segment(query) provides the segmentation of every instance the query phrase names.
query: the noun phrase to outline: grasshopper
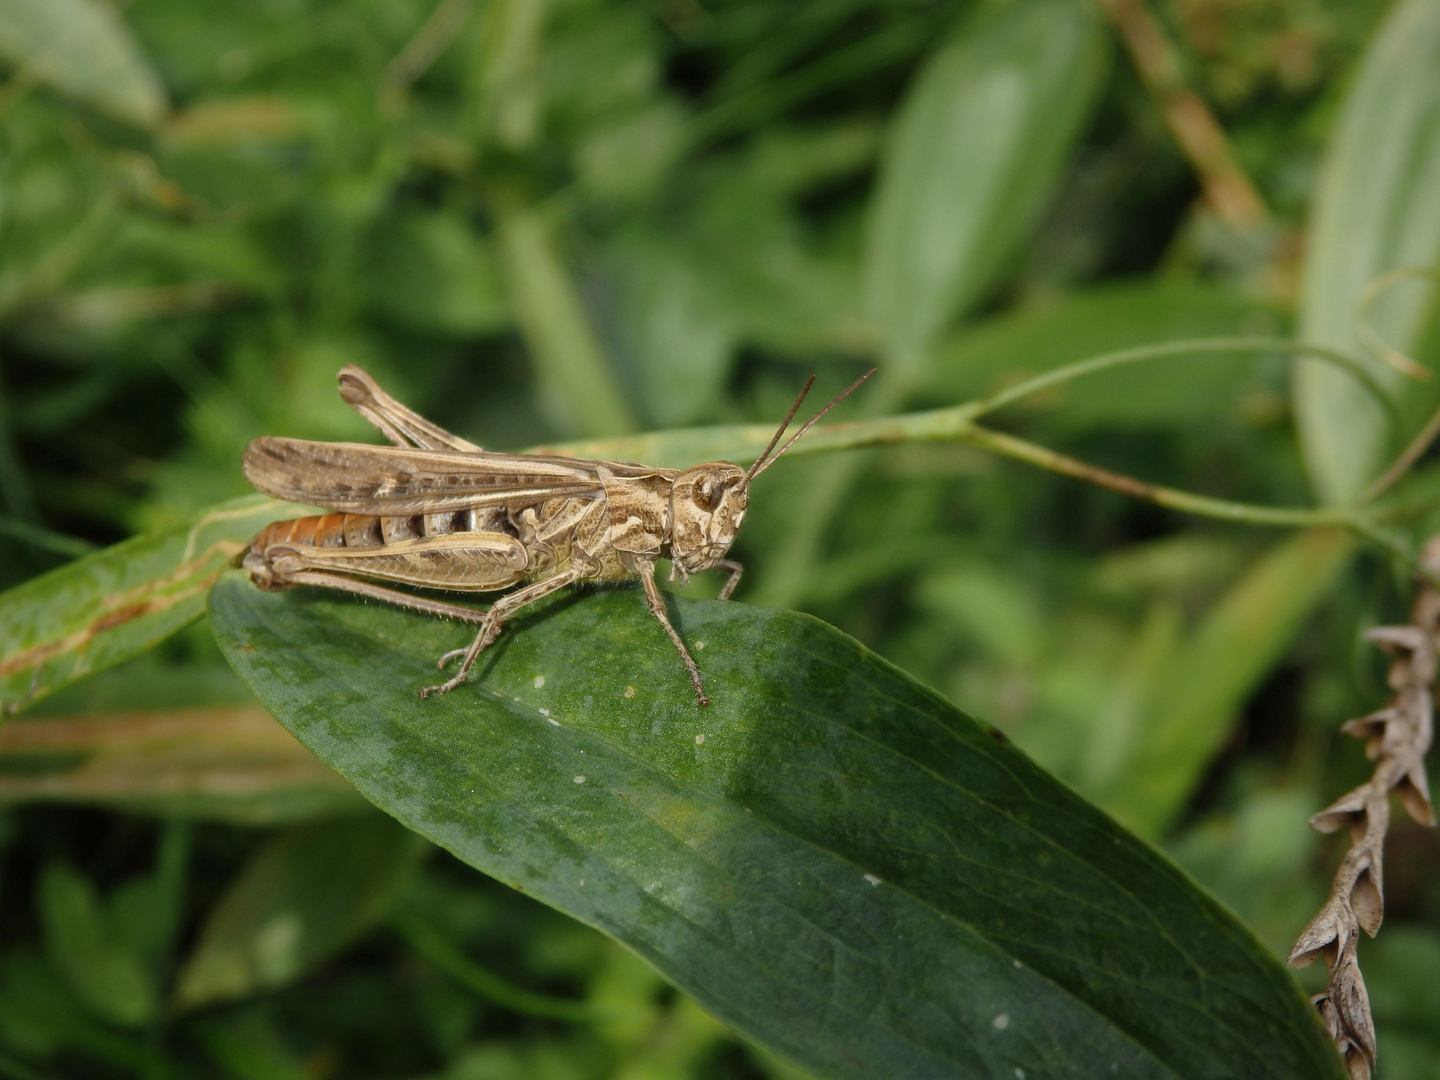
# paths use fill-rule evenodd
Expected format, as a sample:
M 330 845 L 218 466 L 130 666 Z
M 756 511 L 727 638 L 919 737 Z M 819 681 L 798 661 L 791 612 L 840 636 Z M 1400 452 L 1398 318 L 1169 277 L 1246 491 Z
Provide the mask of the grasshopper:
M 718 596 L 728 600 L 741 579 L 742 565 L 725 557 L 746 514 L 750 483 L 790 448 L 808 429 L 874 372 L 868 372 L 802 426 L 779 450 L 775 450 L 814 380 L 812 375 L 761 456 L 747 470 L 729 462 L 712 462 L 680 470 L 570 457 L 489 452 L 434 425 L 393 399 L 363 369 L 350 364 L 339 372 L 340 395 L 394 445 L 384 446 L 265 437 L 252 441 L 242 459 L 249 484 L 273 497 L 327 508 L 332 513 L 274 522 L 256 535 L 238 561 L 259 588 L 272 591 L 303 585 L 329 587 L 480 627 L 471 644 L 440 656 L 438 668 L 460 656 L 460 668 L 450 680 L 419 690 L 420 697 L 452 690 L 463 683 L 479 655 L 500 633 L 505 621 L 522 608 L 572 583 L 640 579 L 649 609 L 676 647 L 702 706 L 710 704 L 696 663 L 669 619 L 655 576 L 656 560 L 671 559 L 670 581 L 715 568 L 730 573 Z M 403 592 L 366 579 L 458 592 L 493 592 L 525 584 L 499 598 L 486 611 Z

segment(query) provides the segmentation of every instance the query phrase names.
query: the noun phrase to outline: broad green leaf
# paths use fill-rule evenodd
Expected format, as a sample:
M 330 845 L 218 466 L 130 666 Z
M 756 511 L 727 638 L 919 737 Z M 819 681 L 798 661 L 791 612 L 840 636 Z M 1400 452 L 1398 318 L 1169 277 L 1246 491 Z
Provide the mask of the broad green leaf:
M 0 803 L 51 801 L 108 806 L 133 812 L 251 824 L 273 824 L 302 818 L 352 812 L 365 805 L 345 781 L 314 758 L 262 708 L 251 705 L 11 721 L 0 728 Z
M 1406 266 L 1434 266 L 1440 259 L 1440 66 L 1440 7 L 1431 0 L 1400 0 L 1368 49 L 1325 159 L 1304 270 L 1299 337 L 1360 357 L 1417 419 L 1435 401 L 1436 387 L 1405 376 L 1366 352 L 1357 334 L 1364 291 L 1387 272 Z M 1323 502 L 1351 502 L 1384 466 L 1396 443 L 1384 413 L 1353 378 L 1332 366 L 1301 358 L 1294 364 L 1294 404 L 1312 484 Z M 1378 299 L 1367 318 L 1386 345 L 1433 365 L 1434 357 L 1415 356 L 1436 303 L 1434 282 L 1397 283 Z
M 210 508 L 190 523 L 151 535 L 137 537 L 78 560 L 0 594 L 0 719 L 13 715 L 70 682 L 113 665 L 149 648 L 203 614 L 206 593 L 223 569 L 265 523 L 284 516 L 288 506 L 260 496 L 249 496 Z
M 1148 706 L 1136 733 L 1136 743 L 1112 788 L 1098 800 L 1123 822 L 1143 835 L 1158 835 L 1184 805 L 1204 771 L 1229 736 L 1241 706 L 1290 645 L 1307 615 L 1326 593 L 1356 547 L 1353 535 L 1337 530 L 1311 530 L 1286 539 L 1264 555 L 1209 611 L 1192 636 L 1178 646 L 1148 689 Z
M 369 814 L 357 818 L 298 827 L 268 842 L 252 858 L 206 920 L 194 952 L 187 960 L 177 981 L 176 1002 L 182 1009 L 284 986 L 349 944 L 383 917 L 408 878 L 426 845 L 384 816 Z
M 978 301 L 1043 207 L 1068 152 L 1088 116 L 1105 67 L 1105 37 L 1098 9 L 1078 0 L 1019 0 L 1003 6 L 988 6 L 927 60 L 902 106 L 882 158 L 879 185 L 872 205 L 866 271 L 866 306 L 890 363 L 908 369 L 919 363 L 952 317 Z
M 383 809 L 476 867 L 618 938 L 734 1029 L 823 1076 L 1115 1077 L 1338 1076 L 1336 1058 L 1290 976 L 1237 921 L 1165 860 L 1038 769 L 995 731 L 973 721 L 838 631 L 807 616 L 712 601 L 675 601 L 672 610 L 699 661 L 715 704 L 700 709 L 672 647 L 633 590 L 564 598 L 517 622 L 463 689 L 423 701 L 414 691 L 434 676 L 434 658 L 468 635 L 450 624 L 324 595 L 264 594 L 235 574 L 211 591 L 211 620 L 227 656 L 266 705 L 307 745 Z
M 45 931 L 47 949 L 52 963 L 78 996 L 99 1016 L 120 1026 L 134 1026 L 146 1023 L 154 1014 L 158 1004 L 156 983 L 138 951 L 109 936 L 102 904 L 91 882 L 79 872 L 62 864 L 51 864 L 42 874 L 37 892 L 37 909 Z
M 114 8 L 96 0 L 0 0 L 0 58 L 25 69 L 62 93 L 121 120 L 147 127 L 156 124 L 168 108 L 162 83 Z

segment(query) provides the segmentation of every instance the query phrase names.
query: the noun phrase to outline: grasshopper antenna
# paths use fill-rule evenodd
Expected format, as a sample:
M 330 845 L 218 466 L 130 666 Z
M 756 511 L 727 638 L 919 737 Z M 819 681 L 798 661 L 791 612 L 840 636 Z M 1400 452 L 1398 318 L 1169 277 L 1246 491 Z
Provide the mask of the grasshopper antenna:
M 816 376 L 812 375 L 806 382 L 789 411 L 765 449 L 746 474 L 747 481 L 757 475 L 770 453 L 778 443 L 812 386 Z
M 771 455 L 771 451 L 779 441 L 799 408 L 815 379 L 813 374 L 803 388 L 766 449 L 746 474 L 747 482 L 752 480 L 772 464 L 798 441 L 813 425 L 870 377 L 878 369 L 872 368 L 858 379 L 806 422 L 778 451 Z

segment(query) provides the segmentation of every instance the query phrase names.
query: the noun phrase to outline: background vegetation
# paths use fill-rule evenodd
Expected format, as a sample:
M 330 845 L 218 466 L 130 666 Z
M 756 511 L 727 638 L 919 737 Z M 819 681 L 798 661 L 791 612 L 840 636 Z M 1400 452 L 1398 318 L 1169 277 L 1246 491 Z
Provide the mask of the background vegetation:
M 1302 335 L 1372 363 L 1355 336 L 1361 292 L 1389 269 L 1437 262 L 1440 72 L 1440 33 L 1434 0 L 1161 0 L 1148 46 L 1128 3 L 712 0 L 279 0 L 227 5 L 138 0 L 122 12 L 84 0 L 0 0 L 0 583 L 10 587 L 131 534 L 179 526 L 246 489 L 236 462 L 259 433 L 368 441 L 373 433 L 335 397 L 334 371 L 353 361 L 442 425 L 495 449 L 779 417 L 808 373 L 837 388 L 876 361 L 882 374 L 846 407 L 871 417 L 960 402 L 1104 350 L 1190 338 Z M 202 620 L 124 664 L 64 688 L 0 730 L 0 1076 L 469 1077 L 786 1077 L 787 1068 L 737 1039 L 611 940 L 472 871 L 375 814 L 285 735 L 243 689 Z M 950 442 L 798 458 L 764 475 L 736 553 L 750 568 L 738 600 L 814 612 L 1006 733 L 1039 763 L 1177 860 L 1283 954 L 1321 901 L 1340 848 L 1304 823 L 1369 769 L 1338 723 L 1384 703 L 1383 667 L 1359 633 L 1403 618 L 1409 579 L 1388 554 L 1338 531 L 1283 532 L 1189 516 Z M 1276 351 L 1208 353 L 1073 382 L 1001 415 L 1006 430 L 1126 474 L 1246 502 L 1293 506 L 1350 501 L 1424 422 L 1434 386 L 1370 365 L 1398 401 L 1393 431 L 1355 385 Z M 1440 1076 L 1440 840 L 1398 822 L 1389 842 L 1386 929 L 1362 948 L 1387 1078 Z M 1373 304 L 1382 339 L 1422 363 L 1438 359 L 1431 289 L 1401 280 Z M 1401 543 L 1434 531 L 1437 472 L 1423 461 L 1390 498 Z M 52 686 L 27 668 L 5 698 L 14 713 Z

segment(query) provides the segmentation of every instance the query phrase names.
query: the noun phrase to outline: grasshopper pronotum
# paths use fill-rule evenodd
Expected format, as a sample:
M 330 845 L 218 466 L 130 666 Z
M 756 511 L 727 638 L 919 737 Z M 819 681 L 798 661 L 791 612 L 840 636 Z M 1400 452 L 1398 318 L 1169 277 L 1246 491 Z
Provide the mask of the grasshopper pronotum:
M 339 372 L 341 396 L 395 445 L 383 446 L 264 437 L 252 441 L 242 458 L 245 475 L 254 488 L 277 498 L 324 507 L 333 513 L 275 522 L 256 535 L 240 562 L 257 586 L 270 591 L 308 584 L 333 588 L 480 626 L 472 644 L 439 657 L 439 668 L 456 656 L 463 658 L 454 678 L 422 689 L 419 696 L 449 692 L 464 681 L 478 656 L 499 634 L 506 619 L 525 606 L 574 582 L 641 579 L 649 609 L 675 644 L 702 705 L 709 704 L 696 663 L 669 619 L 654 575 L 657 558 L 671 559 L 671 580 L 714 568 L 730 572 L 718 597 L 728 599 L 740 581 L 742 566 L 725 557 L 745 516 L 750 483 L 869 375 L 864 375 L 802 426 L 778 451 L 774 450 L 814 381 L 808 381 L 766 449 L 748 470 L 727 462 L 701 464 L 682 470 L 558 456 L 492 453 L 450 434 L 394 400 L 363 370 L 351 364 Z M 366 578 L 459 592 L 494 592 L 527 582 L 483 611 L 379 586 Z

